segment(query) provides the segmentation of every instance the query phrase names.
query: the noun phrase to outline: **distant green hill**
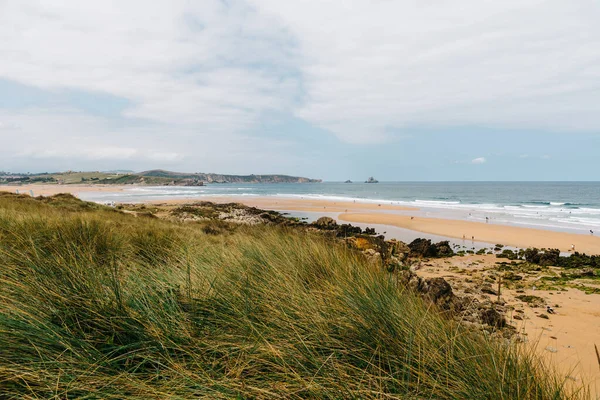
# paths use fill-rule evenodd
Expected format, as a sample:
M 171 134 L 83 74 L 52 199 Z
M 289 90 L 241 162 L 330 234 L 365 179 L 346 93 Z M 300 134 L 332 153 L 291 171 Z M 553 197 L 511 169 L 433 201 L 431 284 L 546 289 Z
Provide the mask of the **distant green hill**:
M 0 184 L 39 183 L 76 184 L 84 183 L 99 184 L 117 184 L 154 185 L 161 186 L 165 185 L 184 186 L 201 186 L 206 183 L 294 183 L 321 182 L 321 179 L 314 179 L 284 175 L 230 175 L 210 173 L 187 173 L 175 172 L 157 169 L 138 173 L 116 172 L 101 172 L 97 171 L 89 172 L 79 172 L 71 171 L 55 173 L 0 175 Z
M 318 182 L 322 181 L 319 179 L 313 179 L 293 176 L 272 174 L 266 175 L 230 175 L 211 173 L 184 173 L 174 172 L 158 169 L 160 170 L 151 170 L 138 173 L 135 175 L 146 177 L 158 177 L 172 179 L 196 179 L 204 182 L 213 183 L 295 183 Z

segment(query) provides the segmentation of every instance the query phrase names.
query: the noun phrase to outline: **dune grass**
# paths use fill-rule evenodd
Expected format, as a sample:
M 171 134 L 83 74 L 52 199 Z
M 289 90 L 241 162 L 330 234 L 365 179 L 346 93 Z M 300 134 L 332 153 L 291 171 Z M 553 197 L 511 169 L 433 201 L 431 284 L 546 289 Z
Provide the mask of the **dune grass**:
M 554 374 L 550 373 L 532 353 L 503 341 L 484 336 L 445 319 L 419 298 L 397 286 L 388 274 L 368 264 L 362 256 L 318 234 L 269 226 L 240 227 L 220 224 L 217 229 L 204 229 L 202 224 L 177 224 L 150 218 L 137 218 L 98 206 L 90 206 L 68 197 L 42 201 L 5 195 L 0 197 L 0 393 L 2 398 L 173 399 L 198 398 L 271 399 L 411 398 L 418 399 L 559 399 L 575 397 Z

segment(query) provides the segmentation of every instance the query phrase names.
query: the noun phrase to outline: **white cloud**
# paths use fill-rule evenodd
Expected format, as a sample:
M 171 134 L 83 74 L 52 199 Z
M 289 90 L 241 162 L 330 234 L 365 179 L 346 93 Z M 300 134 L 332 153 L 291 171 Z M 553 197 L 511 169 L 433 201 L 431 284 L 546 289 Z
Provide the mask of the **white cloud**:
M 600 100 L 600 24 L 600 7 L 592 0 L 565 1 L 517 0 L 486 2 L 477 0 L 445 1 L 306 1 L 254 0 L 255 4 L 276 14 L 299 40 L 302 57 L 303 86 L 307 91 L 304 104 L 296 110 L 299 116 L 328 128 L 345 140 L 363 142 L 383 137 L 388 127 L 399 128 L 417 126 L 439 127 L 473 125 L 512 128 L 529 128 L 571 130 L 600 130 L 600 114 L 595 110 Z
M 199 159 L 214 168 L 232 160 L 242 169 L 257 159 L 267 167 L 280 158 L 283 140 L 259 140 L 245 135 L 262 120 L 289 113 L 332 132 L 343 141 L 355 143 L 378 142 L 413 127 L 442 128 L 453 126 L 478 126 L 576 131 L 600 131 L 600 62 L 600 8 L 594 0 L 510 0 L 494 2 L 476 0 L 386 1 L 249 0 L 157 1 L 93 1 L 31 2 L 7 0 L 0 3 L 0 77 L 52 91 L 65 88 L 106 93 L 130 100 L 122 122 L 53 108 L 4 113 L 0 137 L 5 144 L 0 154 L 21 154 L 24 147 L 31 147 L 32 154 L 65 154 L 61 147 L 77 142 L 72 153 L 91 159 L 134 159 L 170 163 Z
M 289 75 L 291 57 L 284 44 L 289 38 L 279 26 L 241 2 L 234 2 L 230 5 L 217 0 L 207 0 L 196 3 L 181 0 L 149 2 L 139 0 L 123 2 L 83 2 L 71 0 L 59 3 L 3 2 L 0 9 L 0 77 L 47 89 L 66 88 L 103 92 L 131 100 L 132 106 L 126 110 L 125 116 L 173 124 L 193 124 L 205 131 L 229 133 L 248 127 L 266 110 L 279 110 L 288 107 L 297 85 L 296 79 Z
M 288 111 L 297 94 L 298 80 L 289 43 L 293 40 L 279 24 L 241 1 L 227 2 L 207 0 L 201 2 L 175 1 L 82 2 L 74 0 L 49 3 L 10 1 L 0 2 L 0 77 L 50 91 L 69 89 L 105 93 L 129 100 L 130 105 L 123 111 L 122 118 L 102 118 L 67 108 L 43 107 L 14 110 L 0 108 L 0 117 L 4 124 L 0 134 L 0 158 L 23 156 L 40 159 L 136 161 L 141 167 L 179 165 L 189 168 L 244 172 L 249 162 L 260 172 L 279 159 L 282 152 L 278 141 L 267 142 L 259 138 L 249 139 L 242 134 L 270 113 Z M 280 171 L 285 169 L 285 163 L 295 157 L 287 157 L 282 163 Z M 257 153 L 263 156 L 254 161 Z
M 107 160 L 118 161 L 137 159 L 155 161 L 173 161 L 182 159 L 183 155 L 172 152 L 164 152 L 126 147 L 93 147 L 77 145 L 69 148 L 65 148 L 61 146 L 56 146 L 44 149 L 36 148 L 21 151 L 18 155 L 38 159 L 51 159 L 55 158 L 76 160 L 81 161 Z
M 14 113 L 0 110 L 0 119 L 6 122 L 7 129 L 0 131 L 0 158 L 5 166 L 10 161 L 26 160 L 25 167 L 38 166 L 45 168 L 109 169 L 117 165 L 121 168 L 140 170 L 152 168 L 167 168 L 194 171 L 230 173 L 279 173 L 295 165 L 303 165 L 298 156 L 289 153 L 295 143 L 278 140 L 264 139 L 235 134 L 205 136 L 197 134 L 193 127 L 178 126 L 176 138 L 172 133 L 173 127 L 160 124 L 120 126 L 108 118 L 91 116 L 75 110 L 65 109 L 32 109 Z
M 484 157 L 479 157 L 472 160 L 471 159 L 471 164 L 483 164 L 487 162 L 486 158 Z

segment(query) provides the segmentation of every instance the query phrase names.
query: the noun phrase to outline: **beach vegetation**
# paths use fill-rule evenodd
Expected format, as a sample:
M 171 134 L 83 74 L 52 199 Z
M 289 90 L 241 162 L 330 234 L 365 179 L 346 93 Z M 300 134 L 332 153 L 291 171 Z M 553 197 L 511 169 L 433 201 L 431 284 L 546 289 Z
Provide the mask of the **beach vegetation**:
M 497 258 L 505 258 L 511 260 L 516 260 L 520 259 L 518 252 L 508 249 L 503 249 L 501 253 L 497 254 L 496 255 Z
M 160 398 L 255 399 L 425 398 L 446 399 L 553 399 L 576 398 L 582 394 L 568 385 L 527 347 L 489 335 L 444 317 L 431 303 L 396 282 L 389 273 L 334 237 L 288 226 L 234 224 L 223 220 L 189 223 L 142 217 L 63 195 L 47 198 L 1 195 L 0 206 L 0 392 L 5 399 L 69 398 L 136 399 Z

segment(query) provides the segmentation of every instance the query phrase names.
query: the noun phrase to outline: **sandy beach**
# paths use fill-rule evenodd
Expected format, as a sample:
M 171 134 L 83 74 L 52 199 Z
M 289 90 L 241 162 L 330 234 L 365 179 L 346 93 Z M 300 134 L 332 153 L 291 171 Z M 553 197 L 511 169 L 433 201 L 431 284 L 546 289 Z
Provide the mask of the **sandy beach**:
M 418 209 L 399 205 L 353 202 L 345 202 L 307 198 L 214 196 L 198 198 L 182 198 L 167 200 L 150 201 L 147 203 L 177 205 L 196 201 L 237 202 L 263 209 L 320 213 L 339 213 L 338 219 L 343 222 L 389 225 L 420 232 L 458 239 L 462 239 L 464 234 L 466 244 L 470 243 L 473 236 L 475 241 L 524 248 L 530 247 L 545 248 L 557 248 L 564 252 L 571 250 L 571 246 L 575 244 L 575 250 L 589 254 L 600 254 L 600 237 L 584 234 L 579 234 L 495 224 L 490 224 L 469 221 L 421 217 L 416 215 Z M 12 186 L 6 185 L 0 186 L 0 191 L 9 191 L 14 193 L 17 189 L 22 193 L 28 193 L 31 189 L 35 196 L 42 195 L 47 196 L 67 192 L 76 195 L 80 193 L 96 191 L 107 192 L 119 192 L 132 188 L 128 186 L 103 185 L 34 185 Z M 411 216 L 411 211 L 415 211 L 415 215 Z M 392 211 L 402 211 L 396 214 Z
M 294 199 L 274 197 L 241 197 L 233 196 L 229 197 L 225 196 L 207 196 L 200 199 L 196 198 L 192 199 L 178 199 L 163 201 L 151 201 L 155 204 L 183 204 L 192 201 L 209 201 L 217 203 L 225 203 L 236 202 L 259 208 L 273 210 L 286 210 L 291 211 L 314 212 L 338 213 L 362 211 L 417 211 L 417 208 L 396 205 L 354 202 L 296 198 L 298 199 Z
M 217 202 L 240 202 L 247 205 L 265 209 L 310 212 L 339 213 L 338 219 L 343 222 L 389 225 L 420 232 L 458 239 L 462 239 L 465 234 L 465 244 L 470 243 L 473 236 L 475 241 L 522 248 L 532 247 L 543 248 L 557 248 L 564 252 L 571 251 L 571 245 L 575 245 L 575 250 L 589 254 L 600 254 L 600 237 L 583 234 L 577 234 L 539 229 L 518 227 L 488 223 L 481 223 L 468 221 L 420 217 L 410 215 L 410 211 L 417 211 L 417 208 L 392 205 L 368 203 L 336 202 L 325 200 L 303 199 L 289 199 L 262 197 L 249 198 L 229 197 L 207 197 L 202 200 Z M 191 201 L 178 199 L 169 201 L 158 201 L 153 203 L 172 204 L 182 204 Z M 403 215 L 390 213 L 389 211 L 404 211 Z
M 338 220 L 344 222 L 389 225 L 425 233 L 460 239 L 465 236 L 465 245 L 470 244 L 472 235 L 478 241 L 517 247 L 557 248 L 567 253 L 573 243 L 577 251 L 600 255 L 600 238 L 589 235 L 581 235 L 569 233 L 467 221 L 422 217 L 415 208 L 387 204 L 344 202 L 298 198 L 219 196 L 209 197 L 153 201 L 148 203 L 172 206 L 200 201 L 210 201 L 219 203 L 236 202 L 264 209 L 334 214 L 338 214 Z M 523 320 L 513 320 L 514 312 L 507 315 L 510 323 L 527 336 L 530 343 L 536 343 L 536 350 L 552 363 L 565 378 L 576 383 L 586 382 L 591 385 L 593 393 L 599 393 L 596 387 L 600 381 L 600 374 L 593 344 L 600 344 L 600 295 L 588 295 L 577 289 L 570 288 L 565 291 L 535 291 L 535 295 L 544 297 L 548 303 L 557 306 L 557 313 L 548 319 L 538 318 L 538 311 L 515 299 L 515 290 L 505 290 L 502 295 L 503 300 L 522 312 Z M 427 267 L 419 270 L 418 274 L 425 277 L 443 277 L 460 285 L 466 277 L 456 273 L 456 269 L 494 268 L 497 260 L 494 256 L 453 257 L 450 265 L 446 259 L 431 260 Z M 77 195 L 89 191 L 119 192 L 131 187 L 104 185 L 29 185 L 25 186 L 0 186 L 0 191 L 28 193 L 31 189 L 36 196 L 41 195 L 47 196 L 67 192 Z
M 69 193 L 75 195 L 84 192 L 120 192 L 124 190 L 125 186 L 92 184 L 86 185 L 43 185 L 31 184 L 29 185 L 0 185 L 0 191 L 16 193 L 14 192 L 18 191 L 23 194 L 28 194 L 33 191 L 34 196 L 50 196 L 61 193 Z
M 510 310 L 506 316 L 509 323 L 515 327 L 520 335 L 526 338 L 526 343 L 535 347 L 535 351 L 539 353 L 562 377 L 576 385 L 583 382 L 589 385 L 593 399 L 600 393 L 600 367 L 596 355 L 594 345 L 600 346 L 600 295 L 589 295 L 580 290 L 572 288 L 557 290 L 533 290 L 539 276 L 526 277 L 522 284 L 526 289 L 520 293 L 513 289 L 502 289 L 501 298 Z M 494 269 L 498 259 L 491 255 L 468 255 L 464 257 L 453 257 L 451 264 L 444 259 L 428 260 L 422 268 L 418 270 L 418 275 L 426 278 L 435 277 L 444 277 L 455 289 L 469 285 L 465 284 L 465 278 L 476 280 L 483 271 Z M 543 298 L 546 303 L 554 307 L 555 312 L 546 319 L 537 316 L 544 313 L 544 307 L 533 307 L 516 298 L 521 294 L 534 295 Z M 497 301 L 497 295 L 486 295 L 490 301 Z M 552 271 L 560 274 L 560 269 L 556 268 Z
M 462 239 L 464 234 L 467 245 L 473 236 L 476 241 L 500 244 L 523 248 L 529 247 L 546 248 L 557 248 L 566 253 L 571 249 L 571 245 L 575 245 L 575 250 L 589 254 L 600 254 L 600 237 L 595 236 L 526 228 L 466 221 L 417 217 L 413 219 L 409 216 L 377 213 L 344 213 L 339 216 L 340 220 L 349 222 L 391 225 L 421 232 L 434 234 L 458 239 Z

